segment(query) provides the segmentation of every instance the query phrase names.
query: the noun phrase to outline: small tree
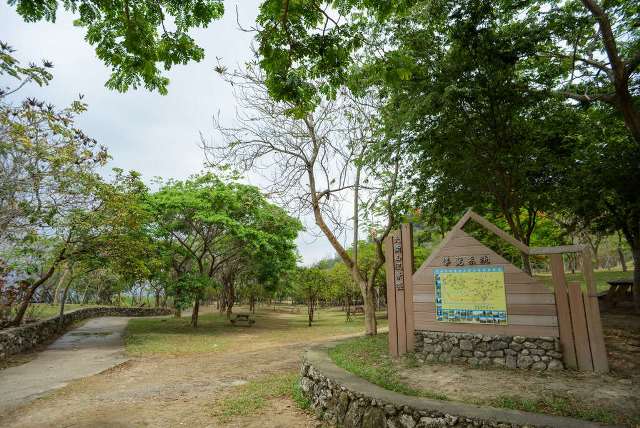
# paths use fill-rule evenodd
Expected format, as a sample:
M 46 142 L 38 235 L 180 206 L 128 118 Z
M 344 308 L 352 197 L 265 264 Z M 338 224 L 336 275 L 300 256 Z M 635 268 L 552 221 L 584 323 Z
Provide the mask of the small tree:
M 315 312 L 317 305 L 319 299 L 327 289 L 327 275 L 321 270 L 315 267 L 309 268 L 304 267 L 298 269 L 292 279 L 293 291 L 295 296 L 306 303 L 308 316 L 308 326 L 311 327 L 314 320 Z

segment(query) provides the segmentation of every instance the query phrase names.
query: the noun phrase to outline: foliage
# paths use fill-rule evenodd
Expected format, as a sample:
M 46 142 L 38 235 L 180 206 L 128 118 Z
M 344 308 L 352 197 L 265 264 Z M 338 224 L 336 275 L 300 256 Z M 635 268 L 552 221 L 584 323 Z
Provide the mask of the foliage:
M 108 88 L 124 92 L 131 88 L 135 89 L 142 85 L 149 90 L 157 90 L 162 94 L 166 94 L 169 79 L 162 75 L 160 65 L 165 71 L 177 64 L 185 64 L 191 60 L 200 61 L 204 58 L 204 51 L 189 34 L 190 29 L 207 27 L 211 22 L 221 17 L 224 11 L 223 0 L 178 1 L 122 0 L 114 2 L 103 2 L 94 0 L 9 0 L 26 22 L 48 21 L 55 22 L 59 5 L 76 16 L 75 25 L 86 29 L 85 40 L 95 47 L 97 57 L 113 70 L 106 84 Z

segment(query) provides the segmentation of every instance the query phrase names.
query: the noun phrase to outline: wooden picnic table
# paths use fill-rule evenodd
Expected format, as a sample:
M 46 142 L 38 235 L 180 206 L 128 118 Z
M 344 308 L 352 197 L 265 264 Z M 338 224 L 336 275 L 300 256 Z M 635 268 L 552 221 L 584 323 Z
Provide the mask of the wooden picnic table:
M 630 293 L 633 283 L 633 279 L 621 279 L 617 280 L 607 281 L 610 287 L 606 294 L 606 301 L 609 307 L 614 307 Z
M 251 326 L 255 323 L 255 320 L 251 318 L 249 314 L 236 314 L 235 317 L 230 320 L 230 321 L 234 326 L 238 326 L 242 325 L 250 327 Z

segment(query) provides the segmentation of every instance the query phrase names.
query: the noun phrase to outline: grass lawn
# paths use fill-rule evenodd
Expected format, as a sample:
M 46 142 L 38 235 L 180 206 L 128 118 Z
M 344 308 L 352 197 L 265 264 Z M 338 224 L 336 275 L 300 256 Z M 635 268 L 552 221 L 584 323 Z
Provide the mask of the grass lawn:
M 363 316 L 354 317 L 352 321 L 346 323 L 344 313 L 338 310 L 324 309 L 318 310 L 312 327 L 308 327 L 306 309 L 301 309 L 299 313 L 285 313 L 278 311 L 273 311 L 271 307 L 257 308 L 255 316 L 256 323 L 251 327 L 234 327 L 225 316 L 210 308 L 200 315 L 197 329 L 190 326 L 190 317 L 174 318 L 138 318 L 130 320 L 125 335 L 125 341 L 127 352 L 132 355 L 139 356 L 158 354 L 172 354 L 176 355 L 222 351 L 256 349 L 280 344 L 309 342 L 331 336 L 354 335 L 364 333 Z M 244 308 L 237 308 L 235 313 L 248 313 Z M 386 327 L 386 320 L 379 320 L 379 327 Z
M 407 395 L 424 397 L 443 400 L 447 400 L 446 395 L 423 389 L 415 389 L 405 384 L 400 380 L 399 371 L 388 352 L 388 334 L 379 334 L 376 336 L 355 338 L 340 344 L 329 350 L 330 357 L 338 366 L 386 389 Z M 406 363 L 413 364 L 413 360 L 409 359 Z
M 595 271 L 596 287 L 598 292 L 606 291 L 610 288 L 606 281 L 621 279 L 631 279 L 633 276 L 633 266 L 631 270 L 626 272 L 618 271 L 609 271 L 605 270 L 599 271 Z M 577 272 L 574 274 L 566 271 L 566 278 L 568 283 L 581 283 L 582 288 L 586 290 L 586 283 L 584 282 L 584 278 L 581 272 Z M 550 287 L 553 287 L 550 273 L 546 274 L 537 274 L 534 276 Z
M 45 319 L 59 315 L 60 309 L 59 304 L 35 303 L 29 306 L 26 317 L 29 319 Z M 75 304 L 69 304 L 68 302 L 65 306 L 65 313 L 67 313 L 77 309 L 83 308 L 103 306 L 104 305 L 87 304 L 89 305 Z
M 615 423 L 637 423 L 640 419 L 633 415 L 622 415 L 613 408 L 580 400 L 571 389 L 582 388 L 587 395 L 591 390 L 571 373 L 554 375 L 491 369 L 479 369 L 433 364 L 419 365 L 415 356 L 410 354 L 400 359 L 392 359 L 388 352 L 388 334 L 380 334 L 373 337 L 361 337 L 347 340 L 329 350 L 329 356 L 337 365 L 354 374 L 386 389 L 409 395 L 444 400 L 458 401 L 481 405 L 571 417 L 610 424 Z M 438 388 L 435 382 L 430 383 L 425 381 L 411 382 L 421 371 L 432 371 L 436 377 L 451 376 L 447 372 L 465 372 L 461 375 L 469 384 L 462 388 L 453 388 L 454 396 L 448 396 L 447 391 L 443 392 L 423 387 L 422 385 L 432 385 L 431 388 Z M 556 391 L 544 391 L 521 397 L 518 393 L 524 391 L 533 392 L 531 380 L 535 378 L 544 378 L 543 382 L 566 383 L 566 388 L 559 388 L 560 393 Z M 472 375 L 484 379 L 491 378 L 495 383 L 500 378 L 509 384 L 510 388 L 500 389 L 501 393 L 496 395 L 485 392 L 479 382 L 474 381 Z M 616 382 L 609 378 L 603 377 L 602 382 Z M 465 395 L 465 391 L 477 393 L 474 395 Z
M 303 395 L 299 385 L 299 375 L 296 371 L 288 373 L 269 375 L 250 382 L 237 388 L 231 393 L 213 403 L 211 415 L 217 417 L 219 422 L 226 423 L 235 418 L 245 416 L 249 416 L 258 413 L 266 407 L 270 399 L 286 397 L 292 399 L 300 409 L 306 410 L 310 407 L 310 403 Z

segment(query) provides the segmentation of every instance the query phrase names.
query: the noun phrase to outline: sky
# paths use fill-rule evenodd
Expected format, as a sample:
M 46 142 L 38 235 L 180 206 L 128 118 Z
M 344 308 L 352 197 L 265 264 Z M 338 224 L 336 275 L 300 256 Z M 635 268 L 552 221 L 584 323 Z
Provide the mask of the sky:
M 164 96 L 141 89 L 120 93 L 103 87 L 111 72 L 96 56 L 94 48 L 84 40 L 84 29 L 72 26 L 73 16 L 59 9 L 56 23 L 25 23 L 7 2 L 0 2 L 0 39 L 16 49 L 15 55 L 23 63 L 36 62 L 44 58 L 54 63 L 54 80 L 46 87 L 31 86 L 20 91 L 21 97 L 32 96 L 60 107 L 68 106 L 81 92 L 90 109 L 78 118 L 77 125 L 102 145 L 106 146 L 112 158 L 111 166 L 140 172 L 148 183 L 155 177 L 182 179 L 203 170 L 204 155 L 199 147 L 200 135 L 213 136 L 212 117 L 219 114 L 222 120 L 234 118 L 236 106 L 231 88 L 213 71 L 218 59 L 230 69 L 250 58 L 253 34 L 240 30 L 237 21 L 247 28 L 253 26 L 258 10 L 259 0 L 225 1 L 226 12 L 223 18 L 210 24 L 208 28 L 195 30 L 190 33 L 205 50 L 205 59 L 199 63 L 192 62 L 184 66 L 175 66 L 165 75 L 171 79 L 168 95 Z M 297 241 L 303 264 L 307 265 L 326 257 L 332 257 L 335 253 L 326 239 L 304 231 Z M 301 219 L 310 230 L 314 225 L 312 219 Z M 248 177 L 247 181 L 259 185 L 259 180 Z

